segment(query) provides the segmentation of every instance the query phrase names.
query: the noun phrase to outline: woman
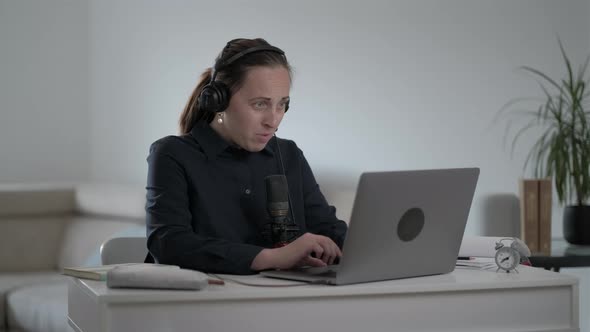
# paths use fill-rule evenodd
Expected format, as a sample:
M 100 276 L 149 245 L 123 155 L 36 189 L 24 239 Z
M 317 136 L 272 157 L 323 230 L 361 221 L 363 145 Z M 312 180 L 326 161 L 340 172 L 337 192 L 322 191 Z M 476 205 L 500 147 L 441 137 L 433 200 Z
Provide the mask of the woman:
M 335 209 L 328 205 L 303 154 L 293 141 L 276 138 L 275 133 L 289 106 L 289 94 L 291 83 L 291 68 L 283 52 L 262 39 L 237 39 L 229 42 L 217 58 L 214 66 L 203 73 L 180 118 L 181 135 L 162 138 L 152 144 L 148 159 L 147 204 L 148 260 L 208 272 L 239 274 L 248 274 L 267 269 L 286 269 L 301 266 L 325 266 L 341 256 L 341 249 L 347 228 L 346 224 L 335 216 Z M 288 182 L 291 210 L 301 235 L 285 246 L 275 248 L 265 233 L 270 219 L 266 207 L 265 176 L 285 173 Z

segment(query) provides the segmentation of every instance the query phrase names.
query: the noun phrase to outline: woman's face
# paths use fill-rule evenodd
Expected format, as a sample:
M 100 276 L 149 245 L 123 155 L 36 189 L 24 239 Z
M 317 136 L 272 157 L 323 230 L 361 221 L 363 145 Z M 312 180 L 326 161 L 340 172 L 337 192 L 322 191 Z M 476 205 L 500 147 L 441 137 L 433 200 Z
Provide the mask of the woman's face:
M 248 70 L 243 85 L 231 97 L 229 105 L 222 115 L 223 123 L 218 123 L 217 116 L 211 124 L 214 130 L 218 132 L 225 140 L 250 152 L 257 152 L 263 149 L 276 131 L 285 113 L 285 106 L 289 99 L 290 85 L 290 76 L 288 70 L 281 66 L 272 67 L 264 66 L 258 66 Z

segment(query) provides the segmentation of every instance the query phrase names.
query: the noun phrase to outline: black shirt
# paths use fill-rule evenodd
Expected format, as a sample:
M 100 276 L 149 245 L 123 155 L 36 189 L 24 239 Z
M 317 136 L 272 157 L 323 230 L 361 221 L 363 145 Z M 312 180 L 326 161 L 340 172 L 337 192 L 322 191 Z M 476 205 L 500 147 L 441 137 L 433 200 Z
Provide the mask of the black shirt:
M 208 272 L 239 274 L 255 273 L 250 268 L 252 261 L 261 250 L 272 245 L 262 233 L 270 219 L 266 207 L 266 195 L 264 179 L 267 175 L 281 174 L 276 143 L 280 145 L 291 200 L 290 205 L 302 234 L 308 232 L 331 237 L 341 248 L 348 226 L 336 217 L 335 208 L 327 203 L 302 152 L 293 141 L 273 137 L 262 151 L 253 153 L 231 146 L 224 140 L 205 122 L 200 122 L 186 135 L 165 137 L 151 144 L 148 160 L 147 198 L 146 208 L 149 261 Z

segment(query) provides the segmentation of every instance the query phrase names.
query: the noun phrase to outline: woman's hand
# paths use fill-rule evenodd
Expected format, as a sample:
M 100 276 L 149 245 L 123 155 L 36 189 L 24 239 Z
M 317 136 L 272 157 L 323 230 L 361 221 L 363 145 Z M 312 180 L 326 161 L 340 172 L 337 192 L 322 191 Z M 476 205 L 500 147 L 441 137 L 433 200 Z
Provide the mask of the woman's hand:
M 264 249 L 256 256 L 251 265 L 251 268 L 256 271 L 268 269 L 288 269 L 301 266 L 310 266 L 319 267 L 328 265 L 333 263 L 335 259 L 341 257 L 342 253 L 338 246 L 330 238 L 323 236 L 310 233 L 306 233 L 284 247 L 272 249 Z

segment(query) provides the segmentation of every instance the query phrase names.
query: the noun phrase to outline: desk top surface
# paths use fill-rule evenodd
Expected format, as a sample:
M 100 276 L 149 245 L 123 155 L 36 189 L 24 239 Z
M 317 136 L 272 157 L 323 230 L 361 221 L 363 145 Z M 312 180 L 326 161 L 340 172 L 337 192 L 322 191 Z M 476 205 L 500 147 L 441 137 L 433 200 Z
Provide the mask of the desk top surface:
M 206 289 L 199 291 L 168 290 L 124 289 L 108 289 L 105 282 L 72 278 L 73 284 L 82 289 L 85 293 L 101 302 L 116 303 L 145 302 L 194 301 L 216 301 L 231 300 L 292 298 L 307 297 L 329 297 L 397 294 L 402 295 L 425 293 L 478 290 L 564 286 L 577 285 L 579 281 L 575 277 L 525 266 L 521 266 L 518 273 L 499 273 L 489 270 L 458 268 L 451 273 L 439 275 L 339 286 L 315 285 L 292 281 L 267 278 L 259 275 L 246 276 L 220 275 L 225 281 L 225 285 L 209 285 Z M 267 287 L 256 287 L 242 283 L 262 285 Z

